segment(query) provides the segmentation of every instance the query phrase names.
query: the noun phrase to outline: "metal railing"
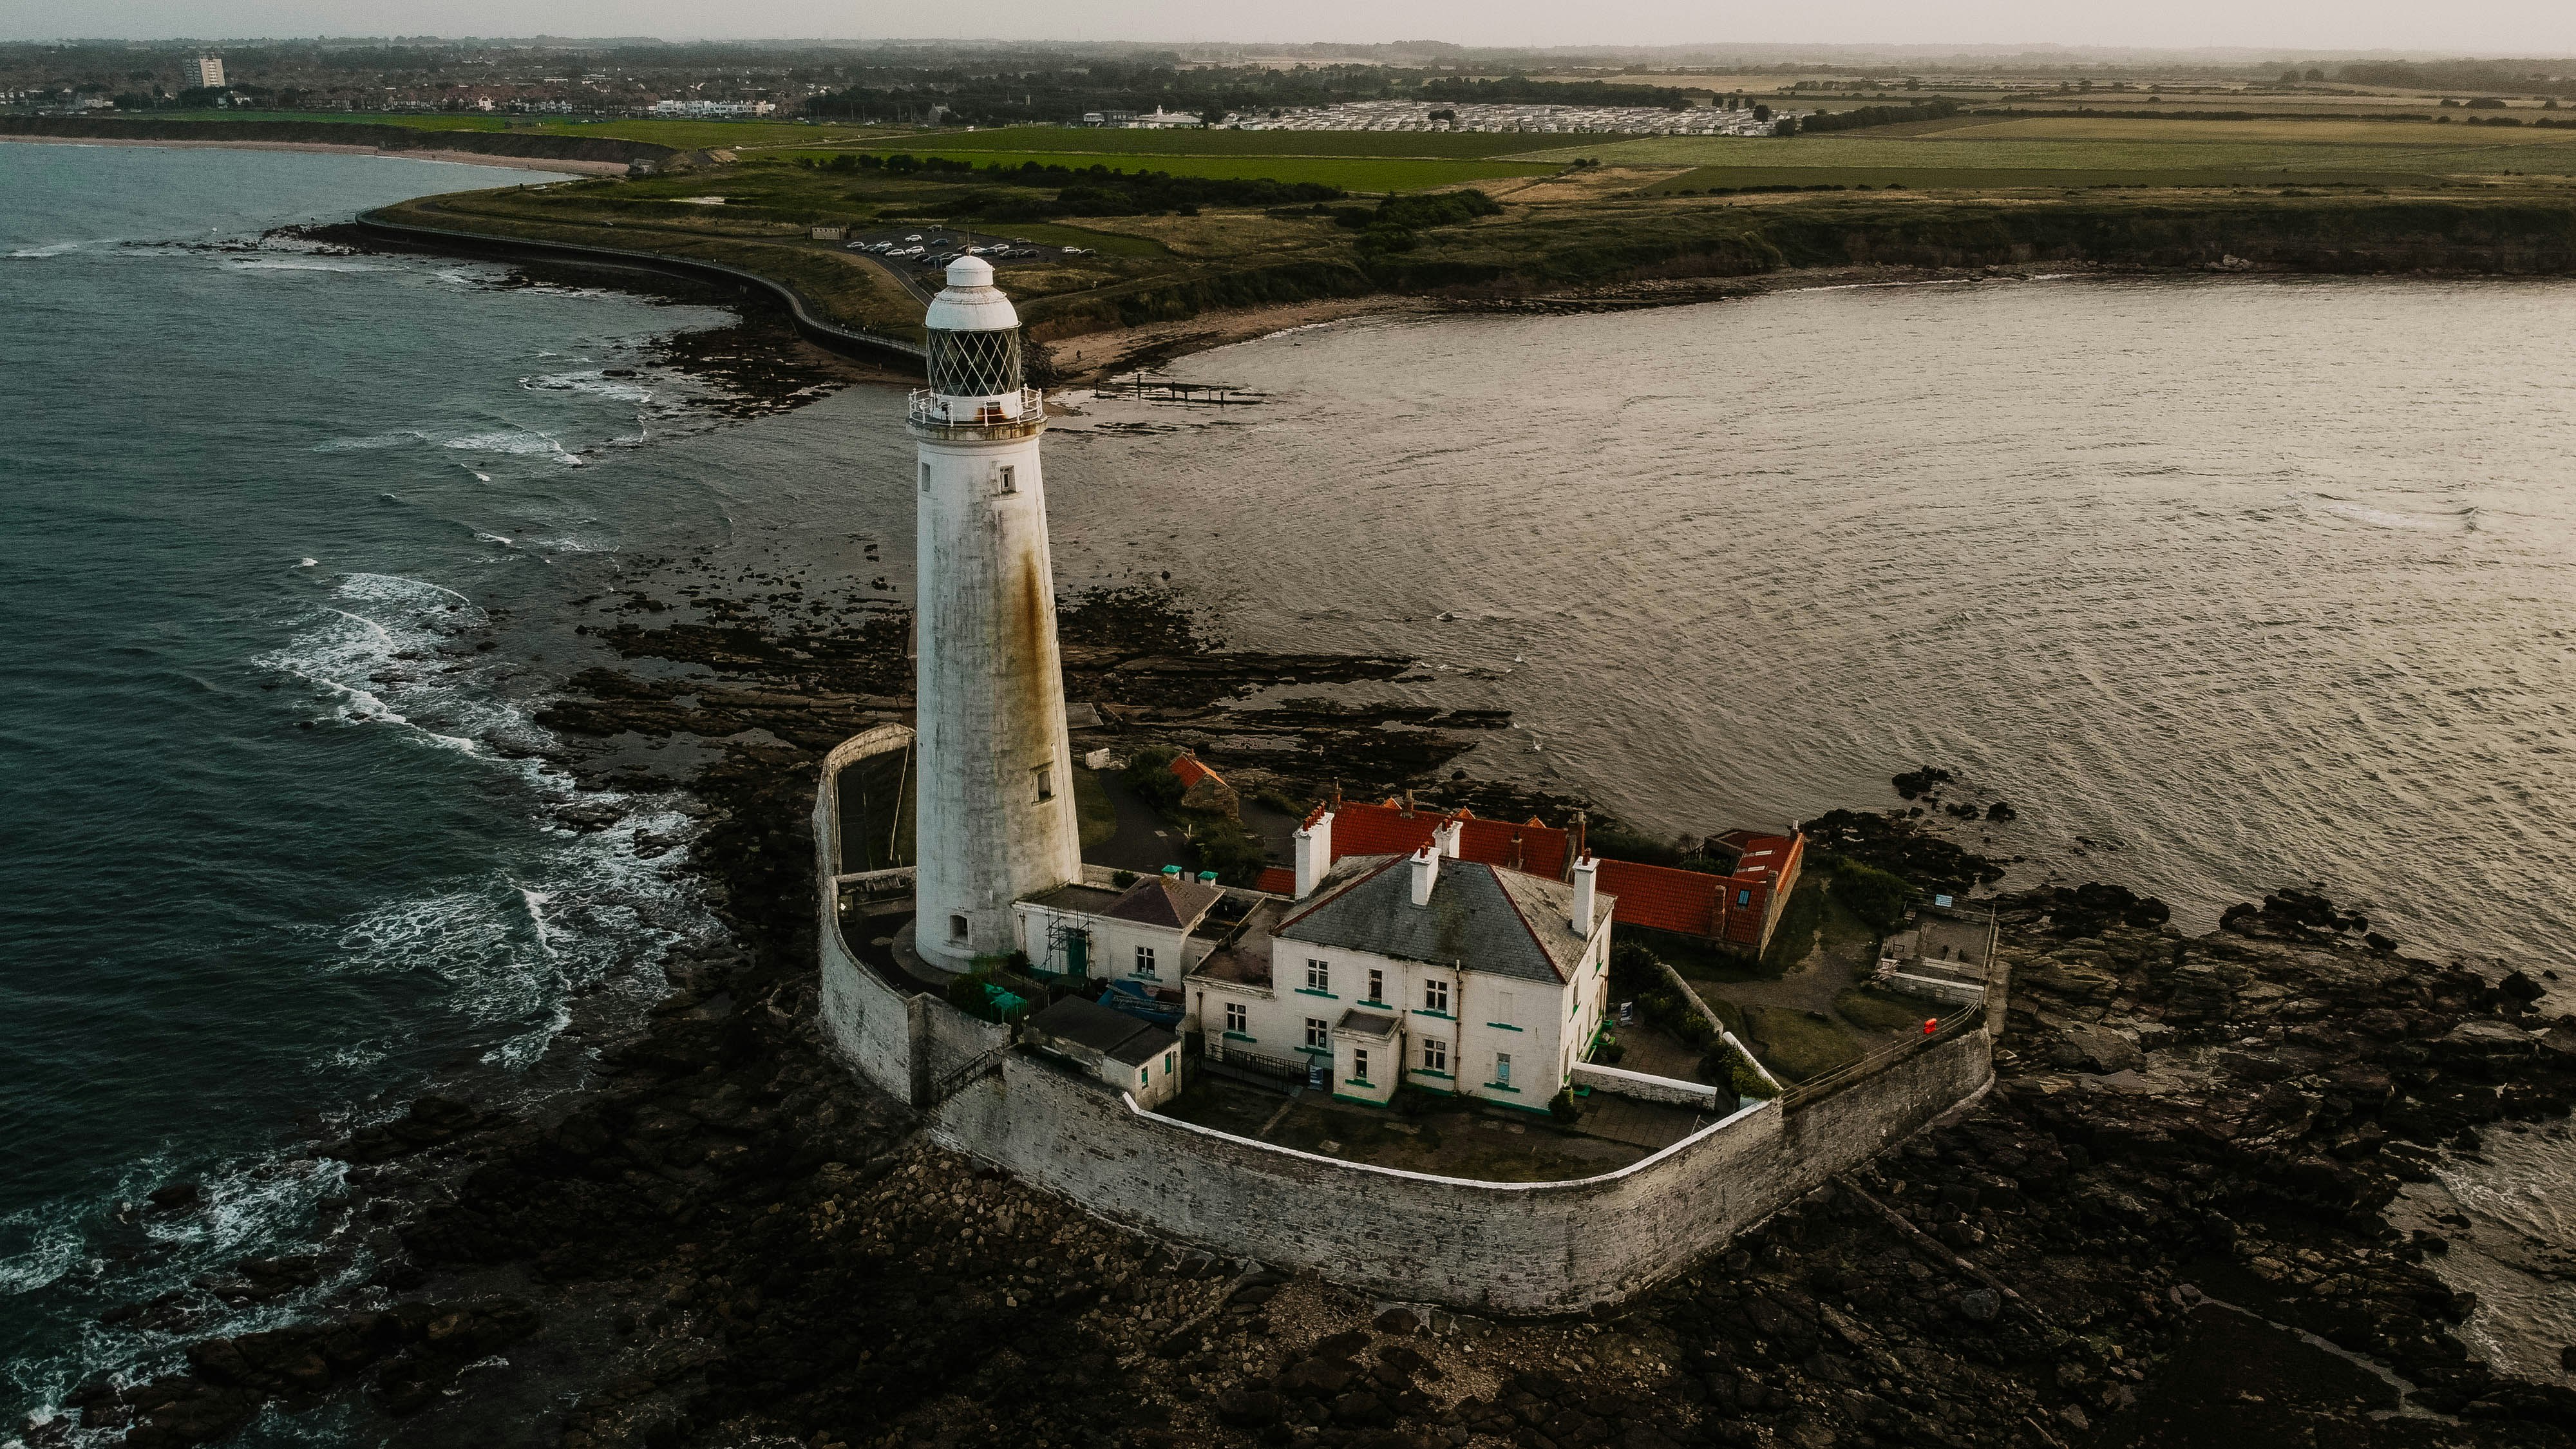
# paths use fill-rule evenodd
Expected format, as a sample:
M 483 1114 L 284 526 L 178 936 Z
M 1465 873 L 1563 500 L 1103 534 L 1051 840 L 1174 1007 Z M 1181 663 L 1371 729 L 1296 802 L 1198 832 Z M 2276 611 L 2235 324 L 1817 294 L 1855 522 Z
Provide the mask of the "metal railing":
M 1024 387 L 1015 399 L 957 399 L 925 389 L 915 390 L 908 395 L 908 420 L 916 426 L 962 432 L 1025 428 L 1041 425 L 1045 420 L 1043 391 Z M 975 404 L 970 409 L 960 404 Z
M 1899 1059 L 1986 1024 L 1983 1010 L 1963 1010 L 1942 1021 L 1932 1033 L 1915 1036 L 1899 1044 L 1878 1050 L 1819 1076 L 1787 1087 L 1780 1098 L 1783 1109 L 1793 1109 L 1818 1101 L 1880 1071 Z
M 929 1101 L 933 1104 L 943 1101 L 974 1080 L 999 1068 L 1013 1045 L 1007 1039 L 1003 1044 L 984 1052 L 934 1079 L 929 1088 Z

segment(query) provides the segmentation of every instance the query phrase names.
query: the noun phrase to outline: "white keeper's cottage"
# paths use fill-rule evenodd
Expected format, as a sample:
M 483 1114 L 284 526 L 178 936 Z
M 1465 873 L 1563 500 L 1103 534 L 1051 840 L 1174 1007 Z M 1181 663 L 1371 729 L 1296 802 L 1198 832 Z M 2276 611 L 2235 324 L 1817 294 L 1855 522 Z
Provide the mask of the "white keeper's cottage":
M 1330 829 L 1329 814 L 1300 836 L 1299 898 L 1265 902 L 1185 979 L 1186 1009 L 1210 1057 L 1277 1064 L 1328 1060 L 1332 1093 L 1344 1099 L 1383 1105 L 1401 1083 L 1543 1111 L 1598 1033 L 1605 1007 L 1612 898 L 1596 893 L 1593 861 L 1578 862 L 1571 882 L 1458 858 L 1455 824 L 1413 855 L 1351 856 L 1318 874 L 1306 834 Z

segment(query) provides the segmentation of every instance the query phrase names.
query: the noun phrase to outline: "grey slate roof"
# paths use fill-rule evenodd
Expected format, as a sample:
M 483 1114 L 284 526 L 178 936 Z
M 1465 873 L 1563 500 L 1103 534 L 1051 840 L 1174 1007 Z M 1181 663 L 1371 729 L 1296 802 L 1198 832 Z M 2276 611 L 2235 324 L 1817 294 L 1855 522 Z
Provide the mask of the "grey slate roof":
M 1571 930 L 1571 884 L 1478 862 L 1442 859 L 1429 903 L 1418 907 L 1411 900 L 1411 869 L 1406 856 L 1349 857 L 1336 865 L 1309 905 L 1283 922 L 1274 934 L 1281 939 L 1367 951 L 1398 958 L 1558 985 L 1572 978 L 1587 942 Z M 1596 920 L 1610 913 L 1615 899 L 1605 894 L 1596 897 Z
M 1221 887 L 1182 876 L 1157 875 L 1138 881 L 1102 913 L 1108 917 L 1148 925 L 1191 929 L 1223 895 Z
M 1030 1018 L 1029 1025 L 1038 1031 L 1096 1051 L 1106 1057 L 1131 1065 L 1142 1065 L 1177 1043 L 1178 1037 L 1170 1031 L 1079 997 L 1066 997 Z

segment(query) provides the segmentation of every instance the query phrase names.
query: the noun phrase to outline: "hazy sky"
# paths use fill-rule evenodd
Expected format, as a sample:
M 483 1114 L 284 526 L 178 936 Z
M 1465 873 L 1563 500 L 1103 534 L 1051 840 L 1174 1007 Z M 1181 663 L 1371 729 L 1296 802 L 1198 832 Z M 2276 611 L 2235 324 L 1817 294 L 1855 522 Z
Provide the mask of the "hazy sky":
M 1762 42 L 2021 43 L 2329 49 L 2419 49 L 2494 56 L 2576 54 L 2576 5 L 2563 0 L 2275 0 L 1962 0 L 1928 6 L 1911 0 L 1811 0 L 1807 3 L 1714 4 L 1669 0 L 1308 0 L 1292 5 L 1172 0 L 994 0 L 946 5 L 906 0 L 298 0 L 0 0 L 0 38 L 429 34 L 446 35 L 657 35 L 674 39 L 796 36 L 1277 41 L 1439 39 L 1471 44 L 1528 45 Z

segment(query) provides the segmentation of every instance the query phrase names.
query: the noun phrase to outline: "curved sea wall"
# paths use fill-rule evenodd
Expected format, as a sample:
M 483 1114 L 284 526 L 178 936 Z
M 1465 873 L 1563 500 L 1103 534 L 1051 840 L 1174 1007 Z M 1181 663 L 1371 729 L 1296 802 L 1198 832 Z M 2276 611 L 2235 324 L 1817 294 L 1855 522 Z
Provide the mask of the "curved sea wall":
M 824 319 L 818 307 L 802 293 L 780 281 L 743 268 L 687 257 L 423 226 L 390 220 L 380 212 L 362 213 L 352 224 L 372 238 L 445 254 L 603 265 L 675 276 L 732 288 L 738 293 L 763 292 L 785 309 L 800 335 L 832 351 L 917 372 L 924 355 L 922 345 L 840 326 Z
M 822 1022 L 857 1074 L 926 1113 L 932 1138 L 1142 1231 L 1317 1274 L 1372 1293 L 1506 1314 L 1566 1313 L 1626 1297 L 1680 1271 L 1797 1198 L 1984 1091 L 1992 1079 L 1991 1038 L 1983 1025 L 1931 1042 L 1821 1100 L 1795 1107 L 1759 1100 L 1667 1149 L 1616 1172 L 1569 1182 L 1505 1183 L 1448 1178 L 1365 1165 L 1293 1150 L 1149 1113 L 1130 1097 L 1012 1046 L 1009 1029 L 974 1019 L 862 962 L 843 940 L 838 898 L 868 878 L 839 875 L 837 773 L 851 761 L 888 746 L 891 726 L 848 741 L 825 757 L 816 802 Z

